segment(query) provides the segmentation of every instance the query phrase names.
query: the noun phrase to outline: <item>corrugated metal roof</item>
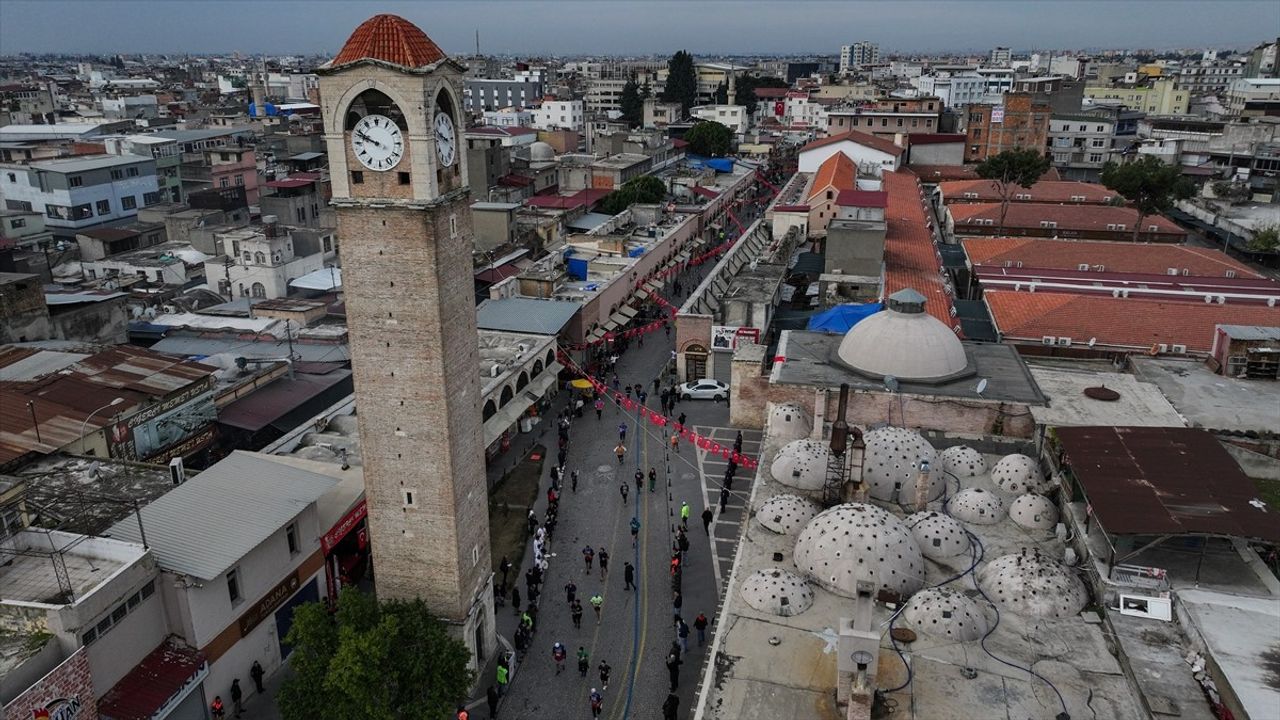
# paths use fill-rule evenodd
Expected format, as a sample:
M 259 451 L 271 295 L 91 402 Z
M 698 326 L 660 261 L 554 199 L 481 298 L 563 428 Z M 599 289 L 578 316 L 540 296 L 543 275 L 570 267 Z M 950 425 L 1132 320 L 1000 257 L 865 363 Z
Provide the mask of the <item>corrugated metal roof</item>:
M 339 370 L 322 375 L 297 374 L 295 378 L 279 378 L 268 385 L 222 408 L 218 415 L 218 423 L 254 432 L 257 432 L 351 375 L 350 370 Z
M 218 577 L 272 535 L 280 530 L 338 483 L 336 478 L 277 461 L 274 456 L 236 450 L 231 455 L 185 482 L 140 510 L 149 546 L 163 568 L 207 580 Z M 131 516 L 112 526 L 106 533 L 108 537 L 142 543 L 137 519 Z
M 268 337 L 247 340 L 235 335 L 202 335 L 187 331 L 178 331 L 167 335 L 152 347 L 155 351 L 176 355 L 199 357 L 228 353 L 254 359 L 282 358 L 289 351 L 282 340 Z M 301 362 L 346 362 L 351 358 L 346 343 L 322 343 L 300 342 L 295 339 L 293 350 L 296 359 Z
M 1094 426 L 1054 428 L 1074 475 L 1085 491 L 1091 511 L 1110 535 L 1211 534 L 1280 542 L 1280 523 L 1276 523 L 1274 513 L 1250 504 L 1258 495 L 1257 488 L 1213 434 L 1197 428 L 1167 428 Z
M 47 351 L 3 345 L 0 349 L 0 381 L 16 382 L 21 381 L 29 381 L 63 369 L 87 357 L 87 354 Z
M 556 301 L 522 297 L 518 298 L 490 299 L 484 302 L 477 308 L 477 326 L 481 329 L 513 331 L 552 335 L 558 334 L 581 307 L 580 303 L 569 301 Z

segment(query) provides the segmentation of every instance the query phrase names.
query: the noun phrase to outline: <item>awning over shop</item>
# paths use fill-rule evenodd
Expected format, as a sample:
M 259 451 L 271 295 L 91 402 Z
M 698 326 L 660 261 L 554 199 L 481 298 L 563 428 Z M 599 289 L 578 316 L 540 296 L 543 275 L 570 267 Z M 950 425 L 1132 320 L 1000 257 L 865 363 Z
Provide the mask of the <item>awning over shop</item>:
M 550 365 L 534 380 L 524 389 L 525 395 L 535 402 L 541 399 L 545 396 L 549 389 L 557 383 L 559 373 L 563 370 L 563 366 L 557 362 Z
M 643 287 L 637 289 L 634 294 L 641 299 L 646 299 L 651 296 L 651 292 L 647 289 Z
M 621 312 L 617 312 L 610 316 L 609 322 L 619 327 L 624 325 L 629 321 L 629 317 Z
M 616 330 L 620 325 L 611 318 L 602 328 L 607 332 L 612 332 Z
M 598 327 L 590 333 L 587 339 L 588 341 L 593 342 L 597 341 L 603 338 L 607 331 L 603 328 Z
M 624 305 L 619 309 L 619 313 L 623 315 L 628 319 L 634 318 L 638 314 L 638 310 L 629 305 Z
M 682 251 L 676 256 L 675 260 L 682 263 L 690 260 L 691 256 L 687 251 Z
M 208 671 L 204 656 L 196 651 L 179 645 L 170 638 L 145 657 L 98 701 L 98 715 L 113 720 L 142 720 L 154 717 L 159 711 L 176 707 L 189 694 L 199 688 Z
M 644 284 L 644 288 L 651 292 L 656 293 L 660 290 L 661 284 L 655 280 L 651 280 Z

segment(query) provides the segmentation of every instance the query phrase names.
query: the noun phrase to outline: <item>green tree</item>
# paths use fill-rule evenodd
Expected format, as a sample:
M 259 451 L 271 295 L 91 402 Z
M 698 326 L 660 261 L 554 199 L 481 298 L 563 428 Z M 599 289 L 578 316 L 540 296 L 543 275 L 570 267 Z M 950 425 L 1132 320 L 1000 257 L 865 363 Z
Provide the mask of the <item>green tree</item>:
M 1246 247 L 1251 251 L 1256 252 L 1267 252 L 1272 253 L 1280 251 L 1280 225 L 1269 225 L 1255 230 Z
M 470 655 L 465 645 L 449 636 L 446 626 L 428 612 L 422 600 L 382 602 L 349 587 L 340 593 L 336 613 L 332 618 L 320 602 L 297 606 L 286 642 L 293 646 L 291 664 L 294 672 L 283 685 L 277 702 L 285 720 L 365 720 L 369 718 L 450 718 L 459 700 L 466 698 L 474 675 L 467 667 Z
M 728 104 L 728 87 L 725 82 L 721 82 L 717 87 L 713 95 L 714 95 L 713 99 L 715 104 Z
M 1214 196 L 1233 205 L 1239 204 L 1249 201 L 1252 197 L 1252 192 L 1250 187 L 1247 183 L 1227 181 L 1217 181 L 1212 184 L 1212 188 Z
M 641 100 L 647 100 L 653 95 L 652 90 L 650 83 L 646 80 L 643 86 L 641 86 L 640 92 L 640 96 Z
M 600 211 L 611 215 L 615 215 L 624 211 L 632 204 L 646 204 L 659 202 L 667 196 L 667 189 L 662 180 L 652 176 L 645 175 L 629 180 L 621 187 L 603 198 L 599 207 Z
M 692 55 L 686 51 L 682 50 L 677 52 L 668 60 L 668 76 L 662 99 L 668 102 L 679 102 L 682 107 L 682 111 L 687 114 L 690 108 L 696 103 L 697 91 L 697 78 Z
M 683 139 L 689 143 L 689 150 L 695 154 L 709 156 L 722 156 L 727 154 L 732 150 L 733 131 L 728 127 L 717 122 L 709 121 L 704 121 L 696 124 L 686 133 Z
M 1043 153 L 1031 148 L 1014 148 L 989 157 L 977 166 L 976 171 L 979 177 L 993 181 L 993 186 L 1001 198 L 999 225 L 999 234 L 1003 234 L 1010 198 L 1016 186 L 1030 189 L 1050 167 L 1050 163 Z
M 775 77 L 759 77 L 748 75 L 743 75 L 737 79 L 735 87 L 735 97 L 732 103 L 747 107 L 750 112 L 754 112 L 757 102 L 755 91 L 759 88 L 786 88 L 790 87 L 785 80 Z
M 641 95 L 641 89 L 633 77 L 623 87 L 620 98 L 620 107 L 623 119 L 633 128 L 643 124 L 643 117 L 644 101 Z
M 1143 221 L 1147 216 L 1168 212 L 1177 200 L 1188 198 L 1194 193 L 1194 186 L 1187 178 L 1183 177 L 1179 166 L 1169 165 L 1152 156 L 1145 156 L 1134 162 L 1122 165 L 1110 161 L 1104 165 L 1101 172 L 1102 183 L 1128 200 L 1128 206 L 1137 211 L 1138 217 L 1134 227 L 1133 240 L 1138 240 Z

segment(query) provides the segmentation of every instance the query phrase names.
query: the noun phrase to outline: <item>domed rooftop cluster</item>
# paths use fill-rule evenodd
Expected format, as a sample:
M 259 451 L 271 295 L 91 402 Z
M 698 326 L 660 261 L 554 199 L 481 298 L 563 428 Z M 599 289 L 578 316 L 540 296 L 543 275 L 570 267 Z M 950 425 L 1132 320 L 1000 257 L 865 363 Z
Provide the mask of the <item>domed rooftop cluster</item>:
M 1083 583 L 1073 571 L 1034 548 L 1024 548 L 1017 552 L 1002 556 L 990 562 L 978 572 L 978 581 L 988 596 L 1003 609 L 1024 616 L 1044 618 L 1063 618 L 1079 613 L 1088 601 L 1088 594 Z
M 844 597 L 856 597 L 857 580 L 871 581 L 879 588 L 908 596 L 923 586 L 924 566 L 920 550 L 912 534 L 899 519 L 882 509 L 869 504 L 851 503 L 835 506 L 817 515 L 800 534 L 794 552 L 794 564 L 816 583 L 828 590 Z
M 938 382 L 956 379 L 974 373 L 963 346 L 954 331 L 925 311 L 926 297 L 908 287 L 889 296 L 886 310 L 872 315 L 855 324 L 843 338 L 837 350 L 838 360 L 861 374 L 877 378 L 892 376 L 904 380 L 923 382 Z
M 915 594 L 904 607 L 901 619 L 914 629 L 929 635 L 962 641 L 972 641 L 980 639 L 987 632 L 989 625 L 982 606 L 972 598 L 961 592 L 943 587 L 925 589 Z
M 994 524 L 1004 517 L 1003 502 L 999 496 L 994 493 L 978 488 L 968 488 L 956 494 L 948 503 L 948 509 L 951 515 L 956 519 L 975 524 L 984 525 Z
M 971 542 L 965 529 L 958 520 L 941 513 L 932 511 L 916 512 L 904 520 L 925 557 L 936 560 L 954 557 L 970 550 Z
M 330 68 L 363 60 L 377 60 L 407 68 L 416 68 L 430 65 L 446 57 L 445 53 L 417 26 L 401 17 L 391 14 L 380 14 L 372 17 L 357 27 L 331 62 Z
M 821 442 L 808 439 L 801 439 L 790 442 L 780 450 L 770 467 L 774 479 L 783 484 L 797 489 L 809 491 L 821 490 L 824 486 L 830 453 L 829 446 Z
M 768 436 L 784 441 L 796 440 L 809 437 L 812 431 L 812 425 L 806 413 L 797 405 L 788 403 L 772 405 L 766 424 Z
M 1042 492 L 1047 489 L 1041 472 L 1037 463 L 1033 458 L 1020 454 L 1010 454 L 998 461 L 992 470 L 992 478 L 998 488 L 1003 492 L 1015 495 L 1030 492 Z
M 761 525 L 774 532 L 781 534 L 791 534 L 800 530 L 817 515 L 819 507 L 813 502 L 794 494 L 781 494 L 773 497 L 764 502 L 757 511 L 756 516 Z
M 757 570 L 744 581 L 741 592 L 748 605 L 761 612 L 766 612 L 785 617 L 797 615 L 808 609 L 813 604 L 813 592 L 807 581 L 803 577 L 784 569 L 773 568 Z
M 1009 510 L 1009 515 L 1013 522 L 1024 528 L 1038 530 L 1049 530 L 1055 527 L 1059 516 L 1057 508 L 1051 500 L 1044 496 L 1032 493 L 1027 493 L 1016 498 L 1011 504 Z
M 943 449 L 940 454 L 944 470 L 959 478 L 973 477 L 986 473 L 986 463 L 981 453 L 971 447 L 964 445 L 958 445 Z
M 942 495 L 946 486 L 941 464 L 937 459 L 937 454 L 931 444 L 916 432 L 898 427 L 886 427 L 867 432 L 864 437 L 865 449 L 863 464 L 863 479 L 872 498 L 887 502 L 912 500 L 915 496 L 915 486 L 920 460 L 926 460 L 930 463 L 928 499 L 932 501 Z

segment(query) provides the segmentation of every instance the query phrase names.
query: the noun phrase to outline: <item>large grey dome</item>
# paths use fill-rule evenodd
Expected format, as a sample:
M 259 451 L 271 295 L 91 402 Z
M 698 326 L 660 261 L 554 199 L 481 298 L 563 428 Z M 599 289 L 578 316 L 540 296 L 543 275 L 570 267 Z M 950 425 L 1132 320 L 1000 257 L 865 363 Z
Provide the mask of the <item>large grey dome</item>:
M 963 346 L 954 331 L 925 311 L 926 298 L 914 290 L 905 288 L 890 296 L 885 310 L 874 314 L 855 324 L 843 338 L 837 351 L 838 359 L 851 368 L 865 375 L 877 378 L 892 376 L 903 380 L 936 381 L 952 379 L 973 373 Z
M 802 408 L 797 405 L 789 403 L 771 405 L 767 423 L 769 437 L 785 441 L 797 440 L 808 437 L 813 429 L 808 416 Z
M 1020 615 L 1045 618 L 1067 617 L 1080 612 L 1088 601 L 1088 593 L 1083 583 L 1072 570 L 1043 554 L 1036 548 L 1023 548 L 1017 552 L 1000 557 L 989 563 L 978 572 L 979 583 L 988 596 L 1002 608 Z
M 790 534 L 803 528 L 818 512 L 818 506 L 813 501 L 794 494 L 781 494 L 770 498 L 762 504 L 757 511 L 756 516 L 761 525 L 774 532 L 781 534 Z
M 972 641 L 980 639 L 988 631 L 988 622 L 981 605 L 964 593 L 942 587 L 926 589 L 916 593 L 904 607 L 902 617 L 906 624 L 921 632 L 938 637 L 962 641 Z
M 741 593 L 748 605 L 761 612 L 768 612 L 785 617 L 797 615 L 808 609 L 813 603 L 813 592 L 804 578 L 787 570 L 775 568 L 757 570 L 743 582 Z
M 554 161 L 556 153 L 554 148 L 550 144 L 541 141 L 537 141 L 529 145 L 530 159 L 533 162 L 545 162 Z
M 825 483 L 828 462 L 830 455 L 830 447 L 824 443 L 808 439 L 801 439 L 789 443 L 780 450 L 771 465 L 770 470 L 775 480 L 785 485 L 801 490 L 812 491 L 821 490 Z
M 1028 529 L 1043 530 L 1048 530 L 1055 527 L 1059 516 L 1058 509 L 1051 500 L 1044 496 L 1032 493 L 1027 493 L 1016 498 L 1011 504 L 1009 510 L 1009 515 L 1015 524 Z
M 958 478 L 963 477 L 975 477 L 986 472 L 986 464 L 982 454 L 968 445 L 958 445 L 946 448 L 940 452 L 940 456 L 945 470 Z
M 920 460 L 930 462 L 928 500 L 935 500 L 944 493 L 946 486 L 941 464 L 937 459 L 937 454 L 931 444 L 916 432 L 898 427 L 886 427 L 867 432 L 864 437 L 865 447 L 863 466 L 863 480 L 867 485 L 870 496 L 874 499 L 886 502 L 911 502 L 915 496 L 915 486 Z
M 936 560 L 953 557 L 969 551 L 972 544 L 966 530 L 960 522 L 950 516 L 934 511 L 922 511 L 910 515 L 905 520 L 924 556 Z
M 880 589 L 892 591 L 905 597 L 922 587 L 924 580 L 923 558 L 912 534 L 898 518 L 878 507 L 869 504 L 852 503 L 835 506 L 816 516 L 799 535 L 794 552 L 794 564 L 815 582 L 831 592 L 846 597 L 856 597 L 858 579 L 872 582 Z
M 992 479 L 1001 491 L 1012 494 L 1020 494 L 1028 492 L 1042 492 L 1047 488 L 1037 462 L 1031 457 L 1021 454 L 1010 454 L 998 461 L 992 470 Z
M 998 523 L 1004 516 L 1002 499 L 994 493 L 980 488 L 968 488 L 961 491 L 948 501 L 948 509 L 951 515 L 956 519 L 975 524 L 984 525 Z

